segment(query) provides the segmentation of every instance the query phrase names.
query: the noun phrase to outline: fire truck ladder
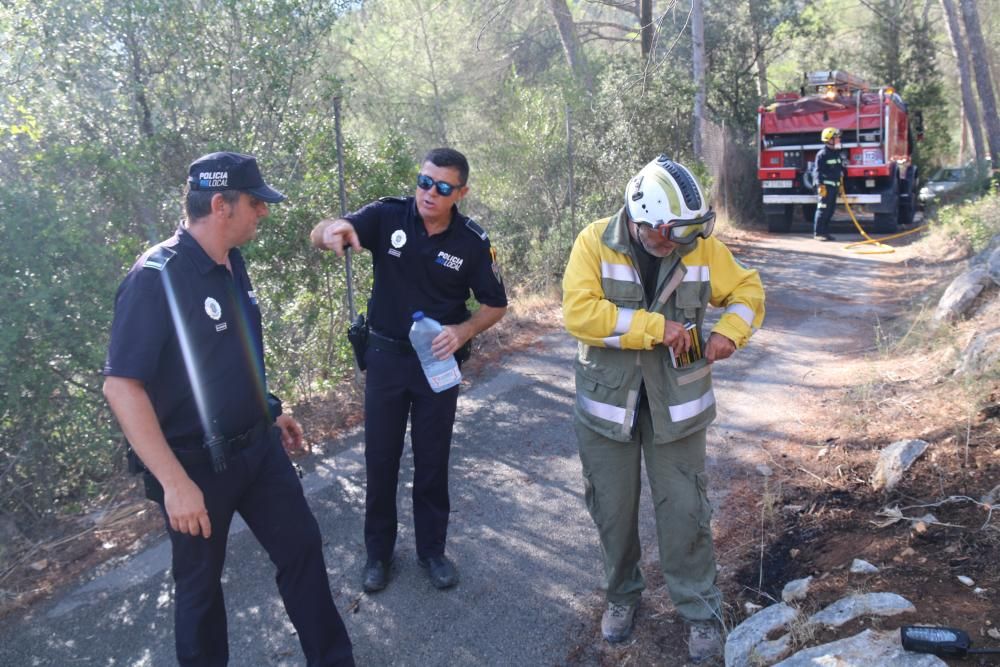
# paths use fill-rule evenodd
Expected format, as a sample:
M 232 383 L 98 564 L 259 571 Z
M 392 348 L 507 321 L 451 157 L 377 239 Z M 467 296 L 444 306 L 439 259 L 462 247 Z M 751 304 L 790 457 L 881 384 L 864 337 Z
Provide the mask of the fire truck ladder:
M 869 114 L 865 114 L 861 113 L 862 107 L 862 98 L 864 91 L 858 89 L 855 93 L 856 106 L 855 133 L 855 137 L 857 145 L 861 146 L 861 120 L 869 118 L 877 118 L 879 122 L 878 128 L 878 132 L 879 143 L 883 145 L 883 160 L 888 154 L 887 139 L 884 126 L 883 109 L 884 94 L 883 90 L 879 90 L 879 109 L 877 113 Z

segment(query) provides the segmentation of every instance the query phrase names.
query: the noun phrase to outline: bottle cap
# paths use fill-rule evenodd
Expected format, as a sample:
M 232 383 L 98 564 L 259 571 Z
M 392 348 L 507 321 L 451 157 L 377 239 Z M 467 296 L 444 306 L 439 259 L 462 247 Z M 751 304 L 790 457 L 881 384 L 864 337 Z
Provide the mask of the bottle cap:
M 418 321 L 423 319 L 425 314 L 421 311 L 415 311 L 412 316 L 413 321 Z

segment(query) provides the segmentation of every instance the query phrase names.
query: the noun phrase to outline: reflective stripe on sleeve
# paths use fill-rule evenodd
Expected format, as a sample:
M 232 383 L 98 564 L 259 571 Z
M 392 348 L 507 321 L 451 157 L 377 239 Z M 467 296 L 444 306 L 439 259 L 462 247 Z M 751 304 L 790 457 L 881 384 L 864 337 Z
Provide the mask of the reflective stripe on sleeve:
M 602 261 L 601 264 L 601 272 L 602 278 L 607 278 L 627 282 L 640 283 L 640 279 L 638 273 L 632 266 L 624 264 L 618 264 Z
M 699 398 L 681 404 L 668 406 L 669 413 L 673 422 L 679 422 L 696 416 L 703 412 L 714 404 L 715 400 L 713 391 L 711 389 Z
M 709 282 L 710 278 L 710 273 L 709 266 L 705 265 L 700 266 L 690 266 L 686 267 L 686 272 L 683 281 L 686 282 Z
M 626 409 L 594 400 L 582 395 L 578 394 L 578 398 L 581 408 L 588 413 L 604 420 L 618 424 L 624 424 L 626 419 Z
M 625 308 L 619 307 L 617 321 L 613 333 L 616 334 L 623 334 L 629 331 L 633 317 L 636 311 L 635 309 Z
M 621 336 L 611 336 L 601 339 L 606 347 L 611 348 L 621 349 Z
M 740 317 L 747 325 L 752 327 L 753 324 L 754 314 L 753 310 L 748 306 L 744 304 L 735 304 L 728 306 L 725 310 L 726 313 L 733 313 Z

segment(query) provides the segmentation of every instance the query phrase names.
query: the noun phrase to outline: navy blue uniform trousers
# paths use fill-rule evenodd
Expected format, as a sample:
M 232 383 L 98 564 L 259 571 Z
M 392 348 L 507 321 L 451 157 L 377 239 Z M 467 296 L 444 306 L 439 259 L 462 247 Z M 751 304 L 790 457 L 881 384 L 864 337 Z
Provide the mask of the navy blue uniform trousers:
M 430 387 L 415 353 L 394 353 L 369 347 L 366 354 L 367 372 L 365 399 L 365 456 L 367 477 L 365 526 L 364 531 L 367 554 L 370 559 L 388 562 L 394 550 L 397 534 L 397 492 L 400 464 L 408 418 L 410 422 L 414 468 L 412 498 L 417 556 L 422 559 L 444 555 L 450 507 L 448 484 L 450 447 L 459 390 L 457 386 L 436 394 Z
M 819 236 L 827 236 L 830 232 L 830 223 L 834 213 L 839 192 L 839 185 L 826 185 L 826 192 L 825 196 L 821 196 L 817 195 L 817 207 L 814 217 L 814 235 Z
M 183 667 L 222 666 L 229 660 L 227 622 L 221 580 L 230 525 L 235 512 L 239 512 L 276 567 L 276 582 L 289 618 L 295 626 L 308 666 L 353 666 L 352 647 L 344 625 L 336 609 L 330 591 L 318 524 L 308 505 L 299 480 L 281 444 L 279 428 L 262 429 L 256 442 L 228 459 L 226 471 L 214 474 L 205 455 L 204 460 L 184 451 L 180 457 L 190 477 L 203 492 L 212 528 L 211 538 L 178 533 L 167 527 L 172 545 L 175 586 L 175 638 L 178 661 Z

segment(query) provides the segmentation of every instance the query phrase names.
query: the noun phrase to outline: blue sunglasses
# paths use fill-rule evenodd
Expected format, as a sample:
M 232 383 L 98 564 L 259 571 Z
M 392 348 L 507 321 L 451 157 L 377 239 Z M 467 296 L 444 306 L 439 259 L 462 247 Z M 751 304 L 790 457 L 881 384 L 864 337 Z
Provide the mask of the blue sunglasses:
M 432 178 L 424 174 L 419 174 L 417 178 L 417 186 L 424 191 L 429 190 L 433 187 L 436 187 L 437 191 L 441 196 L 448 197 L 457 189 L 463 187 L 459 185 L 453 185 L 441 180 L 436 181 Z

